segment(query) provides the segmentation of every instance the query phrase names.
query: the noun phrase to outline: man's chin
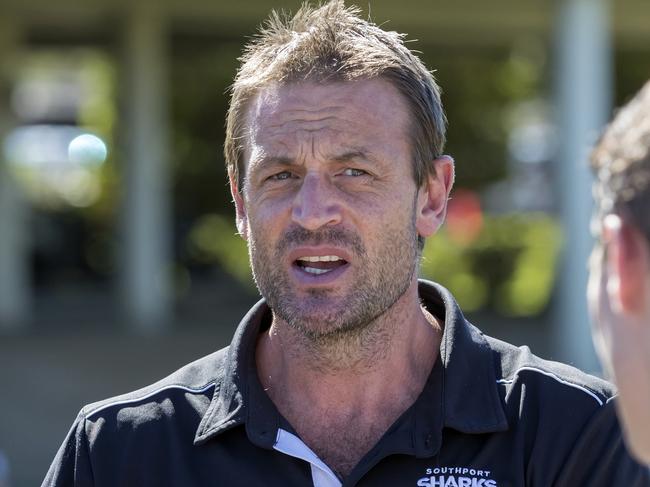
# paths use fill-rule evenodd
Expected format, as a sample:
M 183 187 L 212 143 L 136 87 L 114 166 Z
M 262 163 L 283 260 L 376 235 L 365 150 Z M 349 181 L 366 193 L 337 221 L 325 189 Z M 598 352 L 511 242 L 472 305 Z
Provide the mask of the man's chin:
M 366 327 L 369 321 L 357 316 L 347 316 L 350 312 L 344 308 L 330 305 L 328 306 L 315 306 L 308 309 L 302 308 L 299 310 L 285 310 L 278 316 L 292 328 L 298 331 L 306 337 L 312 340 L 337 340 L 349 335 L 353 335 L 358 334 L 360 330 Z
M 306 335 L 320 336 L 335 333 L 345 327 L 340 315 L 332 315 L 331 308 L 325 313 L 319 313 L 318 311 L 300 312 L 294 312 L 287 315 L 283 318 L 291 327 L 301 331 Z

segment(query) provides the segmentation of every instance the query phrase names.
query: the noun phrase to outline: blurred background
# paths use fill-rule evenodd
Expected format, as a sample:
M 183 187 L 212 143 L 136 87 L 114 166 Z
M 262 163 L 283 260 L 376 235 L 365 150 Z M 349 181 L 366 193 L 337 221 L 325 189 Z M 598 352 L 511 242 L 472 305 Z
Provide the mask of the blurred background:
M 122 0 L 0 0 L 0 486 L 38 486 L 81 405 L 148 384 L 189 361 L 226 345 L 241 316 L 258 297 L 251 282 L 245 245 L 236 235 L 222 152 L 227 93 L 243 45 L 272 7 L 296 10 L 298 1 Z M 489 334 L 519 344 L 527 343 L 537 353 L 599 373 L 590 339 L 584 295 L 591 205 L 587 151 L 612 113 L 650 78 L 650 3 L 645 0 L 501 0 L 491 1 L 371 0 L 359 5 L 385 28 L 404 32 L 441 84 L 449 125 L 447 152 L 456 159 L 457 180 L 445 228 L 426 244 L 421 274 L 449 286 L 470 319 Z

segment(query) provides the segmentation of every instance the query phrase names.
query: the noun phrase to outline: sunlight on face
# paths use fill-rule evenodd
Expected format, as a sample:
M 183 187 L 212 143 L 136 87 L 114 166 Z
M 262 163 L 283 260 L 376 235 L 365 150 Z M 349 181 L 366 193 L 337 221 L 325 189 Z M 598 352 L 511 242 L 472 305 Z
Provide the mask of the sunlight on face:
M 361 81 L 320 85 L 306 83 L 273 88 L 261 93 L 251 108 L 249 162 L 244 190 L 247 210 L 250 255 L 255 279 L 260 291 L 278 316 L 307 335 L 320 336 L 353 331 L 363 327 L 394 304 L 415 279 L 418 249 L 415 222 L 416 185 L 413 178 L 411 152 L 407 130 L 409 117 L 405 104 L 398 92 L 384 80 Z

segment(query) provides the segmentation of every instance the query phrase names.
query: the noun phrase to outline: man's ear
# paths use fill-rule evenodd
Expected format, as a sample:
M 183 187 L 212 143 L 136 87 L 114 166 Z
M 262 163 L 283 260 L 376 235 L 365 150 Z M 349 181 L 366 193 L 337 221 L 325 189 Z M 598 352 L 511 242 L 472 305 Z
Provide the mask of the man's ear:
M 236 178 L 232 169 L 229 168 L 228 173 L 231 192 L 236 211 L 236 226 L 239 234 L 244 240 L 248 240 L 248 223 L 245 203 L 244 200 L 243 191 L 240 191 Z
M 603 222 L 603 239 L 607 248 L 607 269 L 608 275 L 607 292 L 613 307 L 618 308 L 617 311 L 625 315 L 638 316 L 644 313 L 647 305 L 645 301 L 648 294 L 648 275 L 650 275 L 650 257 L 646 240 L 642 233 L 636 228 L 617 215 L 612 214 L 606 216 Z
M 442 224 L 446 214 L 448 198 L 454 181 L 454 160 L 449 156 L 444 155 L 433 161 L 435 172 L 427 175 L 425 180 L 418 191 L 416 223 L 416 228 L 419 235 L 425 238 L 435 233 Z

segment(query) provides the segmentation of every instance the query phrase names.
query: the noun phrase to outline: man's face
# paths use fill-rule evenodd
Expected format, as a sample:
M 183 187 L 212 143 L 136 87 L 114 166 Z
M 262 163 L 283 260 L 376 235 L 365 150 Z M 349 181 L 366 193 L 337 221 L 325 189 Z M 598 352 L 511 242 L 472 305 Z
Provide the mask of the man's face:
M 309 336 L 318 337 L 357 331 L 392 306 L 415 281 L 418 255 L 418 189 L 413 178 L 410 139 L 408 135 L 409 117 L 405 102 L 393 86 L 381 79 L 321 84 L 303 83 L 272 87 L 262 90 L 252 102 L 248 114 L 250 131 L 246 146 L 246 170 L 243 199 L 236 197 L 239 230 L 248 241 L 254 277 L 261 293 L 277 316 Z
M 642 461 L 650 463 L 650 424 L 647 419 L 650 408 L 650 310 L 650 256 L 645 236 L 632 225 L 628 224 L 617 215 L 612 214 L 603 219 L 602 243 L 596 246 L 591 256 L 588 296 L 594 329 L 594 342 L 605 370 L 618 387 L 619 395 L 617 406 L 621 416 L 628 444 L 634 454 Z
M 610 379 L 616 379 L 631 358 L 629 345 L 634 335 L 630 333 L 634 328 L 627 325 L 638 318 L 637 314 L 621 301 L 624 288 L 632 288 L 634 293 L 640 296 L 644 293 L 641 283 L 632 284 L 631 280 L 634 276 L 623 274 L 625 269 L 634 268 L 636 277 L 645 273 L 643 262 L 636 258 L 630 260 L 630 253 L 621 254 L 622 234 L 622 219 L 617 214 L 609 214 L 603 217 L 595 215 L 593 222 L 597 222 L 596 241 L 589 260 L 589 278 L 587 292 L 587 298 L 590 312 L 594 345 L 606 373 Z M 626 231 L 626 239 L 630 236 L 630 232 Z M 621 279 L 626 279 L 628 283 L 622 283 Z M 621 267 L 623 260 L 628 263 Z M 645 319 L 642 311 L 640 319 Z

